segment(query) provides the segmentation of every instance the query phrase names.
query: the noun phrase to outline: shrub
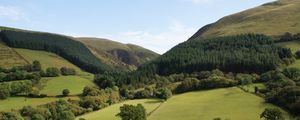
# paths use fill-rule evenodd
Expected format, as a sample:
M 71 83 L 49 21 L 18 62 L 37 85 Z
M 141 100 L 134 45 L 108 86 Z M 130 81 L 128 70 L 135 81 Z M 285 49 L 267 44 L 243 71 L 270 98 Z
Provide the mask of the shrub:
M 46 69 L 46 76 L 49 77 L 55 77 L 59 76 L 60 72 L 58 68 L 54 67 L 50 67 Z
M 171 90 L 167 89 L 168 88 L 165 88 L 158 90 L 157 95 L 158 98 L 166 100 L 172 97 L 172 94 Z
M 67 96 L 71 93 L 70 92 L 68 89 L 64 89 L 62 92 L 63 97 L 64 96 Z
M 295 54 L 296 58 L 299 59 L 300 57 L 300 51 L 297 51 Z
M 8 87 L 3 85 L 0 85 L 0 99 L 5 99 L 9 97 L 10 95 L 10 91 Z
M 146 111 L 144 107 L 140 104 L 136 105 L 138 106 L 124 104 L 124 105 L 120 107 L 120 113 L 119 113 L 115 116 L 121 117 L 122 120 L 146 120 Z
M 62 67 L 60 70 L 62 75 L 66 76 L 69 75 L 76 75 L 76 73 L 75 69 L 71 68 Z
M 267 108 L 261 113 L 260 118 L 265 118 L 265 120 L 284 120 L 283 113 L 277 108 Z

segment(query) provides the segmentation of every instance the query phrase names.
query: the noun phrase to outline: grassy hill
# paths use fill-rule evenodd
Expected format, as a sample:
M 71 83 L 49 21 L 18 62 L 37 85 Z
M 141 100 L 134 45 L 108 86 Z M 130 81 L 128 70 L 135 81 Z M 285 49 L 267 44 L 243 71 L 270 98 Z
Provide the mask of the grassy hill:
M 82 37 L 76 39 L 83 43 L 84 43 L 96 56 L 107 64 L 108 64 L 116 68 L 120 68 L 133 69 L 148 61 L 149 61 L 159 56 L 158 54 L 154 52 L 136 45 L 128 44 L 124 44 L 110 40 L 106 39 L 94 38 L 90 38 Z
M 13 66 L 20 66 L 28 64 L 28 61 L 26 60 L 21 56 L 13 49 L 5 45 L 5 43 L 3 43 L 0 39 L 0 66 L 5 68 L 9 68 Z
M 214 23 L 208 25 L 200 29 L 192 38 L 200 37 L 203 38 L 232 35 L 240 34 L 245 33 L 261 33 L 272 36 L 276 37 L 277 36 L 282 35 L 286 32 L 295 33 L 300 33 L 300 0 L 278 0 L 278 1 L 270 3 L 244 11 L 231 15 L 225 17 L 221 19 Z
M 49 33 L 41 32 L 30 31 L 4 27 L 0 27 L 0 37 L 8 46 L 16 48 L 22 48 L 34 50 L 40 50 L 55 53 L 60 56 L 64 58 L 73 64 L 77 66 L 86 71 L 94 73 L 99 73 L 112 70 L 108 65 L 104 64 L 101 60 L 94 56 L 86 46 L 80 42 L 74 40 L 72 37 L 61 35 Z
M 32 50 L 27 49 L 13 48 L 19 55 L 27 61 L 31 63 L 35 60 L 41 61 L 40 62 L 41 64 L 43 69 L 45 70 L 46 69 L 49 67 L 58 67 L 56 68 L 66 67 L 75 69 L 79 74 L 83 74 L 83 71 L 78 67 L 61 57 L 53 53 L 44 51 Z
M 249 93 L 247 93 L 238 88 L 234 87 L 235 88 L 228 88 L 212 90 L 205 91 L 191 92 L 183 94 L 173 96 L 172 98 L 165 102 L 148 117 L 149 120 L 211 120 L 215 118 L 219 117 L 223 119 L 238 120 L 263 120 L 259 118 L 260 113 L 266 108 L 275 107 L 275 106 L 270 104 L 266 104 L 263 99 L 259 97 Z M 119 106 L 125 103 L 120 103 L 122 104 L 117 104 L 96 112 L 89 114 L 84 115 L 77 118 L 85 118 L 89 120 L 112 119 L 119 120 L 114 115 L 119 112 Z M 156 102 L 147 102 L 150 100 L 134 100 L 125 102 L 127 104 L 132 104 L 143 103 L 145 106 L 148 112 L 152 110 L 159 104 Z

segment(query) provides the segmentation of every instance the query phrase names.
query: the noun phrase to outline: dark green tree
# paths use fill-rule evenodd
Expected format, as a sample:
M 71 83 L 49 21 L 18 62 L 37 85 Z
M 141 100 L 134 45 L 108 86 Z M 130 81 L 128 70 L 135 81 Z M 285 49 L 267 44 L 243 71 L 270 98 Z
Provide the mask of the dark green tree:
M 70 93 L 69 89 L 64 89 L 62 92 L 63 97 L 64 96 L 68 96 Z
M 46 69 L 46 76 L 51 77 L 55 77 L 59 76 L 60 72 L 58 68 L 54 67 L 50 67 Z
M 267 108 L 261 113 L 260 118 L 264 118 L 266 120 L 284 120 L 283 113 L 277 108 Z
M 115 116 L 121 117 L 122 120 L 146 120 L 146 116 L 147 117 L 145 108 L 140 104 L 136 105 L 138 106 L 124 104 L 124 105 L 120 107 L 120 113 L 119 113 Z

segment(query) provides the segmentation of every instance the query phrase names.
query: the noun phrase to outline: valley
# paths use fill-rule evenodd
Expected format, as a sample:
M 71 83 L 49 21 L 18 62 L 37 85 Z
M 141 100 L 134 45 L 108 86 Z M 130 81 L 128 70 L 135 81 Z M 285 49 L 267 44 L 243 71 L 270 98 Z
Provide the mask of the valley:
M 177 44 L 161 55 L 151 50 L 147 47 L 105 38 L 70 36 L 66 34 L 45 32 L 0 26 L 0 120 L 200 120 L 300 120 L 300 114 L 300 6 L 299 0 L 277 0 L 256 7 L 226 16 L 213 23 L 205 25 L 197 31 L 187 40 Z M 151 33 L 141 31 L 133 32 L 121 32 L 119 36 L 134 39 L 129 41 L 135 41 L 140 44 L 138 40 L 146 40 L 142 37 L 158 40 L 171 38 L 175 41 L 182 31 L 187 32 L 185 26 L 175 22 L 175 27 L 170 26 L 170 30 L 178 35 L 171 36 L 168 32 L 155 37 Z M 91 35 L 103 35 L 102 31 L 91 31 Z M 165 42 L 161 41 L 155 44 L 154 48 Z M 154 41 L 142 41 L 149 44 Z M 2 8 L 0 5 L 0 19 Z M 105 35 L 110 38 L 119 38 Z M 163 37 L 167 34 L 168 38 Z

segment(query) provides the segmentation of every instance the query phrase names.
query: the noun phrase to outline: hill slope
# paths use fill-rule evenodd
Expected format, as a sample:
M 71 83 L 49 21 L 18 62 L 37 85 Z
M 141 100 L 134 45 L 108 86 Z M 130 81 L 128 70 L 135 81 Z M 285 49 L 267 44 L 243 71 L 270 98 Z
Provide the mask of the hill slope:
M 0 67 L 9 68 L 13 66 L 20 66 L 28 64 L 28 62 L 13 49 L 5 45 L 5 43 L 3 43 L 0 39 Z
M 267 35 L 275 37 L 281 35 L 282 35 L 286 32 L 295 33 L 300 33 L 300 0 L 278 0 L 278 1 L 270 3 L 265 4 L 261 6 L 231 15 L 225 17 L 221 19 L 214 23 L 208 25 L 200 29 L 196 34 L 191 37 L 191 39 L 199 37 L 202 38 L 207 38 L 221 36 L 233 35 L 247 33 L 258 33 Z
M 148 61 L 149 61 L 159 56 L 158 54 L 154 52 L 136 45 L 128 44 L 124 44 L 106 39 L 94 38 L 81 37 L 76 39 L 83 43 L 98 57 L 98 58 L 105 62 L 105 63 L 117 68 L 122 68 L 133 69 Z
M 70 37 L 56 34 L 41 32 L 22 30 L 4 27 L 0 27 L 0 37 L 8 46 L 18 48 L 22 48 L 36 50 L 41 50 L 50 52 L 55 53 L 60 56 L 64 58 L 80 68 L 89 72 L 95 73 L 99 73 L 112 70 L 109 66 L 105 64 L 91 53 L 87 47 L 80 42 L 74 40 Z

